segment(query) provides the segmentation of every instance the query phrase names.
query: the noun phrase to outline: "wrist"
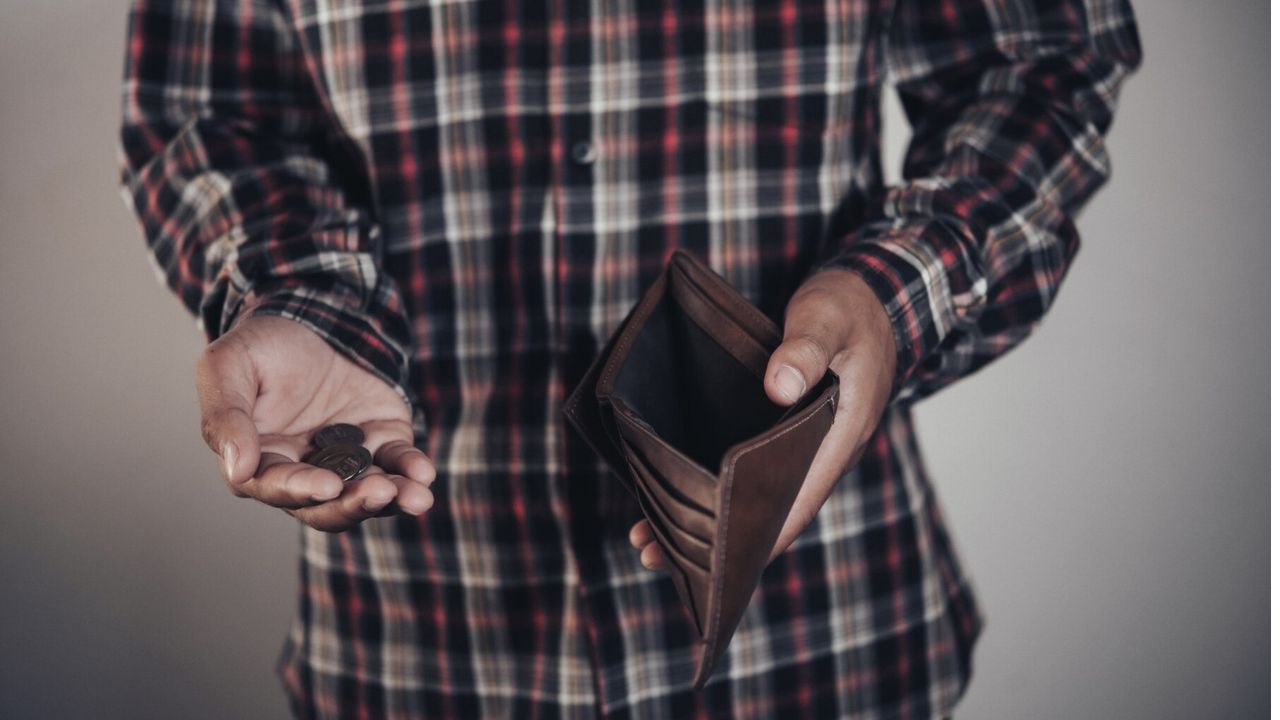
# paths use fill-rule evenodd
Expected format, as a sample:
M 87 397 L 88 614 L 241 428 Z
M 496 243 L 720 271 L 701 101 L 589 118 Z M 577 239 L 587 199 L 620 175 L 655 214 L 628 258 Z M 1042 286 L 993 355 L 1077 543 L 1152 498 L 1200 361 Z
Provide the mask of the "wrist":
M 348 293 L 289 284 L 276 286 L 266 291 L 252 293 L 246 298 L 233 322 L 233 327 L 253 319 L 269 317 L 295 324 L 315 335 L 323 344 L 362 370 L 375 376 L 393 388 L 407 406 L 412 407 L 412 401 L 407 391 L 408 377 L 407 331 L 402 316 L 385 306 L 360 303 Z

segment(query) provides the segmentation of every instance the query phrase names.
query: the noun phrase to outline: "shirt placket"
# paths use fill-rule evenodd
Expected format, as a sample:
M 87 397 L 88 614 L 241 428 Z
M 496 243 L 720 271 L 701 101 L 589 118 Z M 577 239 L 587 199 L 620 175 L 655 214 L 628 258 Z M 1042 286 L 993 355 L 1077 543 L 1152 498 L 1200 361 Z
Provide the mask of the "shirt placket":
M 549 229 L 557 291 L 558 340 L 568 355 L 596 345 L 591 319 L 593 303 L 598 302 L 593 274 L 597 262 L 596 211 L 591 202 L 592 187 L 606 161 L 592 109 L 593 11 L 592 0 L 551 0 L 551 65 L 548 78 L 552 168 L 549 198 L 553 221 Z M 589 653 L 601 717 L 612 703 L 603 679 L 606 668 L 618 662 L 612 605 L 609 599 L 609 573 L 601 545 L 599 475 L 587 474 L 578 477 L 560 478 L 564 484 L 558 489 L 570 528 L 570 565 L 576 572 L 583 642 Z M 563 373 L 566 396 L 578 378 L 580 368 Z

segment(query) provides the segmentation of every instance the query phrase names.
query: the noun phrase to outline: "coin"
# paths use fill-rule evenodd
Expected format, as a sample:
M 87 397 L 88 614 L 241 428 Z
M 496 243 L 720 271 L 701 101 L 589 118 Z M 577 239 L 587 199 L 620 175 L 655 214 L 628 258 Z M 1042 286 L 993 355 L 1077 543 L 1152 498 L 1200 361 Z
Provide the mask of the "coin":
M 372 459 L 368 450 L 362 446 L 343 443 L 317 449 L 303 458 L 303 462 L 334 472 L 345 482 L 355 478 L 370 467 Z
M 323 448 L 340 444 L 359 445 L 364 442 L 365 436 L 362 430 L 354 425 L 342 423 L 327 426 L 316 432 L 312 438 L 312 445 L 318 448 Z

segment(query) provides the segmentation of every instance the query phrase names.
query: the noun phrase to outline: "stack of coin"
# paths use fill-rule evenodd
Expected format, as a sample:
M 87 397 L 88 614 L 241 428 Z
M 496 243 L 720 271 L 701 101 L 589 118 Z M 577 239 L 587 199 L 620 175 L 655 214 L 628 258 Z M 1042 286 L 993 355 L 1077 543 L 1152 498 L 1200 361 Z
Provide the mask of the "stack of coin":
M 313 449 L 302 458 L 303 462 L 332 471 L 345 482 L 356 478 L 370 467 L 372 461 L 371 454 L 362 444 L 365 438 L 363 431 L 358 427 L 350 424 L 335 424 L 323 428 L 314 434 L 311 442 Z

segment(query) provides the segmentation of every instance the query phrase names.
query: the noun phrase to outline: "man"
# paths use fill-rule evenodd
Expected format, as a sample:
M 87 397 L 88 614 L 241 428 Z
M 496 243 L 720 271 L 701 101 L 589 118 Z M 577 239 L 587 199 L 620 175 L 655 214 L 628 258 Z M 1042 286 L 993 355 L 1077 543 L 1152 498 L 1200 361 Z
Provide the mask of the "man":
M 967 683 L 981 616 L 951 545 L 912 434 L 911 403 L 980 368 L 1024 339 L 1048 308 L 1078 247 L 1072 219 L 1109 172 L 1101 137 L 1111 123 L 1120 83 L 1140 62 L 1139 40 L 1126 0 L 861 0 L 854 2 L 637 3 L 503 0 L 137 0 L 131 17 L 122 136 L 123 182 L 161 272 L 212 340 L 197 365 L 203 432 L 233 493 L 279 507 L 301 521 L 300 603 L 278 667 L 296 715 L 314 717 L 939 717 L 951 713 Z M 704 691 L 691 691 L 693 628 L 662 568 L 663 558 L 631 498 L 561 419 L 560 406 L 605 341 L 677 247 L 691 250 L 785 328 L 763 383 L 776 403 L 790 404 L 829 366 L 841 377 L 840 409 L 727 654 Z M 362 426 L 375 466 L 353 483 L 299 461 L 314 430 L 341 421 Z M 884 187 L 880 169 L 879 91 L 895 85 L 914 130 L 901 186 Z

